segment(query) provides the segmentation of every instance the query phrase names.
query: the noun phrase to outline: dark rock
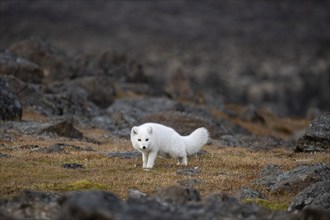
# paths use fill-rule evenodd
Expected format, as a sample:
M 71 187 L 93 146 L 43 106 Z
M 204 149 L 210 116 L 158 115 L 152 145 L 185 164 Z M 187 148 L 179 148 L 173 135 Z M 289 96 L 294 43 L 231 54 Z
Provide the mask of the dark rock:
M 43 71 L 39 68 L 39 66 L 25 59 L 16 56 L 12 54 L 7 51 L 0 53 L 0 75 L 13 75 L 21 80 L 26 82 L 37 83 L 41 83 L 44 76 L 44 75 Z
M 330 166 L 325 164 L 317 164 L 315 165 L 302 165 L 288 171 L 281 171 L 277 166 L 269 165 L 261 172 L 260 177 L 256 182 L 257 184 L 262 185 L 272 192 L 289 192 L 296 193 L 317 182 L 321 181 L 330 180 Z
M 40 85 L 36 85 L 25 82 L 11 75 L 7 77 L 8 82 L 24 108 L 28 108 L 29 107 L 34 109 L 38 111 L 43 114 L 48 115 L 56 114 L 58 111 L 55 104 L 47 100 L 47 99 L 44 93 L 43 95 L 42 86 Z
M 143 98 L 139 98 L 119 99 L 115 100 L 113 104 L 107 109 L 108 116 L 110 117 L 110 120 L 115 126 L 109 129 L 113 130 L 115 135 L 120 134 L 120 136 L 128 137 L 130 135 L 130 131 L 131 127 L 137 125 L 139 119 L 149 114 L 157 112 L 169 110 L 174 108 L 175 102 L 167 98 L 160 98 L 162 97 L 154 98 L 147 97 Z
M 204 127 L 207 128 L 210 133 L 211 138 L 216 138 L 220 136 L 220 130 L 218 126 L 211 121 L 204 120 L 203 118 L 198 117 L 188 114 L 182 112 L 174 111 L 165 111 L 167 112 L 160 111 L 162 112 L 153 113 L 139 119 L 139 124 L 142 124 L 147 122 L 151 122 L 163 124 L 172 128 L 176 130 L 179 134 L 184 135 L 188 135 L 196 129 L 200 127 Z
M 43 96 L 44 102 L 51 103 L 53 110 L 47 115 L 68 115 L 72 116 L 73 115 L 78 116 L 89 117 L 100 114 L 100 110 L 93 102 L 89 100 L 88 92 L 81 86 L 81 82 L 85 79 L 76 79 L 74 80 L 64 82 L 66 83 L 61 82 L 57 82 L 49 84 L 46 88 L 43 89 L 44 97 Z
M 281 140 L 272 137 L 264 136 L 243 135 L 237 134 L 239 135 L 223 135 L 219 140 L 219 144 L 222 146 L 234 146 L 245 147 L 254 150 L 268 150 L 280 147 L 287 147 L 288 145 L 287 143 Z
M 104 154 L 108 157 L 113 158 L 119 157 L 117 158 L 128 159 L 140 158 L 142 154 L 139 152 L 136 151 L 132 152 L 111 152 Z
M 264 178 L 265 179 L 269 178 L 267 179 L 270 180 L 275 178 L 272 176 L 277 176 L 281 174 L 282 172 L 283 174 L 283 171 L 278 165 L 274 164 L 270 164 L 266 166 L 265 166 L 261 172 L 260 176 Z
M 68 169 L 82 169 L 85 167 L 83 165 L 76 163 L 65 163 L 67 164 L 63 164 L 62 167 Z
M 207 106 L 201 105 L 185 102 L 176 102 L 173 110 L 176 111 L 186 113 L 193 116 L 201 118 L 208 121 L 216 121 L 216 120 L 212 115 L 209 110 Z
M 48 133 L 55 134 L 60 136 L 72 138 L 76 138 L 80 139 L 83 138 L 83 134 L 73 126 L 72 122 L 68 121 L 64 121 L 59 123 L 42 130 L 41 133 L 43 134 Z
M 113 131 L 116 135 L 120 134 L 120 136 L 127 137 L 129 136 L 131 127 L 146 122 L 152 122 L 161 123 L 173 128 L 181 134 L 183 135 L 190 134 L 195 129 L 202 126 L 208 128 L 212 138 L 217 138 L 224 134 L 231 134 L 235 133 L 246 134 L 251 134 L 248 131 L 226 120 L 215 120 L 207 110 L 199 106 L 184 104 L 178 104 L 178 103 L 166 98 L 156 98 L 144 97 L 146 98 L 124 99 L 116 100 L 107 110 L 109 117 L 107 125 L 112 124 L 115 126 L 107 128 Z M 102 118 L 101 122 L 107 119 Z
M 93 151 L 93 149 L 89 147 L 83 148 L 78 146 L 67 144 L 62 143 L 58 143 L 49 147 L 33 150 L 33 152 L 51 153 L 60 153 L 64 152 L 64 153 L 72 151 Z
M 200 168 L 196 167 L 191 167 L 193 168 L 181 168 L 176 170 L 176 173 L 179 175 L 183 175 L 194 176 L 200 173 L 200 171 L 201 173 Z
M 248 105 L 245 110 L 239 115 L 240 119 L 253 122 L 264 124 L 265 122 L 265 118 L 258 112 L 257 108 L 253 105 Z
M 119 216 L 117 216 L 123 209 L 123 203 L 118 197 L 113 194 L 109 192 L 94 190 L 89 191 L 81 192 L 70 192 L 65 194 L 60 200 L 61 212 L 57 220 L 64 220 L 68 219 L 77 220 L 83 220 L 100 219 L 104 220 L 111 219 L 118 219 Z
M 136 95 L 141 96 L 141 95 L 146 96 L 153 96 L 155 93 L 155 89 L 151 87 L 152 85 L 144 83 L 120 83 L 117 85 L 116 83 L 116 90 L 118 95 L 128 96 L 132 96 Z
M 138 119 L 147 115 L 158 112 L 163 111 L 170 110 L 174 108 L 175 102 L 169 99 L 165 98 L 150 98 L 147 97 L 143 98 L 137 98 L 121 99 L 117 100 L 109 107 L 107 111 L 111 117 L 114 113 L 114 117 L 119 117 L 115 113 L 117 112 L 121 112 L 124 119 L 121 121 L 124 123 L 118 123 L 119 127 L 125 126 L 130 123 L 131 124 L 136 123 Z
M 3 153 L 0 152 L 0 158 L 10 158 L 11 156 L 7 154 Z
M 308 208 L 304 209 L 300 212 L 296 214 L 295 213 L 291 219 L 294 220 L 298 219 L 305 220 L 329 220 L 330 212 L 329 210 L 320 209 L 316 208 Z
M 0 200 L 0 215 L 1 219 L 55 219 L 60 210 L 60 207 L 57 202 L 58 198 L 60 198 L 60 194 L 56 193 L 42 192 L 38 192 L 26 190 L 22 192 L 16 197 L 11 200 L 7 200 L 1 203 Z
M 165 92 L 166 92 L 168 96 L 175 100 L 186 101 L 193 100 L 194 96 L 194 93 L 189 80 L 186 76 L 181 69 L 177 69 L 171 76 L 167 82 L 165 86 Z
M 50 121 L 43 122 L 35 120 L 36 121 L 29 121 L 25 120 L 19 121 L 14 121 L 6 122 L 6 130 L 9 131 L 14 131 L 22 134 L 33 135 L 38 135 L 42 130 L 47 128 L 55 124 L 55 123 L 59 123 L 59 121 L 63 121 L 63 118 L 57 118 L 53 117 Z M 30 148 L 33 148 L 33 147 L 31 144 Z M 29 148 L 27 145 L 26 148 Z
M 163 203 L 168 203 L 178 205 L 183 205 L 193 201 L 201 201 L 200 193 L 196 189 L 173 185 L 165 188 L 161 189 L 152 196 L 154 198 L 158 201 L 162 202 Z
M 35 38 L 31 38 L 29 39 L 20 41 L 13 44 L 8 50 L 17 56 L 22 57 L 39 65 L 41 69 L 42 69 L 47 80 L 60 80 L 67 79 L 73 77 L 72 63 L 69 59 L 63 52 L 52 46 L 49 42 L 45 41 Z
M 103 76 L 96 76 L 98 77 L 91 76 L 93 77 L 88 77 L 80 78 L 77 80 L 77 84 L 85 90 L 87 94 L 89 100 L 98 106 L 102 108 L 106 108 L 110 106 L 112 104 L 114 100 L 116 95 L 116 91 L 115 86 L 113 81 L 114 80 L 109 77 Z
M 76 59 L 75 66 L 75 72 L 80 76 L 106 76 L 116 81 L 124 81 L 127 73 L 127 56 L 123 54 L 119 54 L 113 51 L 105 50 L 105 51 L 96 55 L 90 54 L 84 54 L 80 56 Z
M 326 112 L 322 114 L 310 124 L 310 126 L 306 129 L 304 137 L 299 139 L 295 150 L 297 152 L 306 152 L 325 151 L 329 151 L 330 147 L 330 112 Z
M 251 203 L 244 204 L 239 202 L 239 200 L 233 197 L 232 197 L 225 193 L 215 193 L 217 194 L 212 194 L 205 197 L 204 201 L 207 211 L 204 212 L 204 218 L 200 219 L 211 219 L 216 216 L 219 219 L 228 219 L 232 220 L 237 219 L 256 219 L 254 220 L 261 219 L 287 219 L 288 217 L 287 213 L 279 211 L 275 212 L 271 211 L 270 210 L 255 204 Z
M 330 180 L 319 182 L 318 182 L 308 187 L 299 193 L 293 200 L 289 206 L 289 211 L 298 209 L 299 210 L 308 207 L 316 207 L 330 210 Z
M 6 120 L 4 121 L 11 120 L 20 120 L 22 116 L 22 107 L 20 102 L 15 94 L 10 87 L 5 77 L 1 76 L 0 77 L 0 120 Z
M 160 220 L 177 219 L 188 220 L 186 217 L 181 215 L 179 216 L 174 205 L 170 204 L 166 204 L 166 205 L 154 199 L 147 196 L 148 197 L 136 198 L 129 197 L 126 203 L 125 209 L 123 215 L 122 220 L 136 220 L 140 219 L 151 220 Z
M 134 61 L 130 61 L 127 68 L 126 81 L 126 82 L 133 83 L 148 83 L 148 78 L 145 74 L 143 68 L 143 67 L 141 64 Z
M 311 219 L 326 219 L 324 210 L 317 210 L 308 208 L 297 214 L 292 214 L 282 211 L 272 211 L 255 204 L 248 203 L 248 204 L 241 203 L 235 198 L 230 196 L 225 193 L 220 193 L 209 195 L 202 201 L 199 192 L 195 189 L 176 186 L 171 186 L 160 190 L 154 194 L 149 196 L 137 190 L 133 190 L 126 201 L 123 201 L 113 194 L 109 192 L 95 190 L 78 192 L 76 191 L 66 193 L 63 195 L 52 193 L 37 192 L 25 191 L 15 198 L 10 200 L 0 199 L 0 217 L 3 219 L 54 219 L 58 220 L 71 219 L 88 220 L 92 219 L 113 220 L 134 220 L 141 219 L 162 220 L 173 219 L 188 220 L 193 219 L 197 220 L 216 219 L 240 220 L 247 219 L 255 220 L 262 219 L 272 219 L 276 220 L 289 219 L 296 219 L 301 216 L 311 216 Z M 322 218 L 316 218 L 317 216 Z
M 212 204 L 213 205 L 217 203 L 219 204 L 224 202 L 233 203 L 238 203 L 239 201 L 235 198 L 228 195 L 227 193 L 221 192 L 222 193 L 217 193 L 211 194 L 206 196 L 203 201 L 208 204 Z
M 245 199 L 258 198 L 262 199 L 266 199 L 266 197 L 261 193 L 252 189 L 248 188 L 242 188 L 239 192 L 238 198 L 241 200 Z
M 8 76 L 7 79 L 10 86 L 17 95 L 22 104 L 24 108 L 31 108 L 45 115 L 50 116 L 68 115 L 83 116 L 91 116 L 100 113 L 96 105 L 88 100 L 88 94 L 83 88 L 79 87 L 76 81 L 67 81 L 59 83 L 51 83 L 46 86 L 42 85 L 37 85 L 29 83 L 24 82 L 20 80 L 13 76 Z

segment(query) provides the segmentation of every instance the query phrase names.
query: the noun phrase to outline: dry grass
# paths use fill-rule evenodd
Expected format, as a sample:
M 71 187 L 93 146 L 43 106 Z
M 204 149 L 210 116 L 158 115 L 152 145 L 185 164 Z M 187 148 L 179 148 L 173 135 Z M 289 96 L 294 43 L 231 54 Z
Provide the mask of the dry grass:
M 201 172 L 192 177 L 179 175 L 175 172 L 177 168 L 175 159 L 166 159 L 158 158 L 154 169 L 150 171 L 144 171 L 141 167 L 142 163 L 141 158 L 133 159 L 107 158 L 103 153 L 114 151 L 133 151 L 130 141 L 113 137 L 105 131 L 97 129 L 80 129 L 86 136 L 99 140 L 107 140 L 101 145 L 64 138 L 56 138 L 52 139 L 14 134 L 14 141 L 8 142 L 0 141 L 0 152 L 10 154 L 11 158 L 0 158 L 0 197 L 11 197 L 17 195 L 21 190 L 28 189 L 44 191 L 61 191 L 95 189 L 101 189 L 111 191 L 123 198 L 127 198 L 128 189 L 137 189 L 150 194 L 154 192 L 159 188 L 176 184 L 181 180 L 198 178 L 202 183 L 195 186 L 200 192 L 202 196 L 218 192 L 226 192 L 233 195 L 242 187 L 249 187 L 264 193 L 271 202 L 277 203 L 288 204 L 294 195 L 281 195 L 271 194 L 261 187 L 253 184 L 263 167 L 268 164 L 277 164 L 284 170 L 290 169 L 300 164 L 330 163 L 329 153 L 317 153 L 313 154 L 303 153 L 296 154 L 286 149 L 275 149 L 271 151 L 261 151 L 255 152 L 242 148 L 224 147 L 214 144 L 204 147 L 210 154 L 190 158 L 188 167 L 199 167 Z M 37 145 L 43 148 L 56 143 L 65 143 L 83 147 L 92 147 L 96 152 L 82 151 L 50 154 L 33 152 L 29 149 L 21 149 L 25 145 Z M 65 163 L 78 163 L 83 165 L 84 169 L 71 170 L 61 167 Z
M 154 169 L 148 172 L 141 169 L 141 159 L 131 159 L 109 158 L 102 154 L 102 152 L 133 150 L 128 140 L 110 140 L 107 144 L 98 145 L 61 138 L 49 140 L 31 140 L 31 137 L 22 137 L 12 144 L 13 148 L 0 150 L 13 156 L 9 158 L 1 158 L 0 177 L 0 195 L 6 197 L 13 196 L 23 189 L 29 189 L 45 191 L 66 191 L 76 189 L 85 189 L 94 188 L 112 191 L 122 198 L 126 198 L 128 189 L 137 189 L 147 193 L 152 193 L 159 188 L 175 184 L 180 180 L 192 178 L 199 178 L 203 182 L 196 186 L 203 196 L 211 193 L 224 191 L 233 194 L 242 187 L 251 187 L 262 191 L 272 200 L 279 202 L 288 202 L 292 195 L 282 196 L 272 195 L 252 183 L 257 178 L 261 169 L 267 164 L 271 163 L 280 165 L 284 169 L 289 169 L 301 164 L 312 164 L 322 162 L 330 163 L 329 155 L 322 153 L 310 154 L 304 153 L 296 154 L 284 149 L 279 149 L 267 152 L 254 152 L 241 148 L 227 148 L 212 145 L 204 147 L 210 154 L 199 157 L 192 157 L 189 161 L 189 167 L 199 167 L 202 172 L 192 177 L 183 176 L 175 174 L 177 168 L 175 159 L 166 159 L 158 158 Z M 18 147 L 28 144 L 35 144 L 41 147 L 48 146 L 54 143 L 66 143 L 84 147 L 91 146 L 96 152 L 72 152 L 47 154 L 43 153 L 31 152 L 31 149 L 22 149 Z M 73 170 L 62 168 L 63 163 L 80 163 L 86 168 Z

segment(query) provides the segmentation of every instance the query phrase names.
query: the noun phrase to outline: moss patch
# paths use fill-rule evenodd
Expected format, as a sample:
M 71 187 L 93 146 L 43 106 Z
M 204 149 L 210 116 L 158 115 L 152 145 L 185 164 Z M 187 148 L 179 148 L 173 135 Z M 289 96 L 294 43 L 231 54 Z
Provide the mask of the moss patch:
M 92 189 L 97 190 L 95 189 L 102 190 L 106 190 L 108 186 L 105 184 L 94 182 L 93 182 L 86 180 L 80 180 L 70 183 L 56 183 L 44 184 L 40 184 L 36 185 L 36 188 L 40 190 L 55 191 L 71 191 L 86 190 L 90 190 Z
M 278 203 L 274 202 L 264 199 L 257 198 L 253 198 L 251 199 L 245 199 L 241 201 L 244 203 L 254 203 L 265 207 L 272 210 L 287 210 L 288 208 L 288 204 L 286 203 Z

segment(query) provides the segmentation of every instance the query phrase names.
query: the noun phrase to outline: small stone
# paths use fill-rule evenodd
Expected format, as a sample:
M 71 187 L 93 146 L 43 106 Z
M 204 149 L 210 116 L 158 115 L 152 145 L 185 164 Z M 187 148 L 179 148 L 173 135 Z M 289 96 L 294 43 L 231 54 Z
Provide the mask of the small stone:
M 104 154 L 108 157 L 113 158 L 130 159 L 139 158 L 141 157 L 141 153 L 136 151 L 132 152 L 111 152 Z
M 200 173 L 201 172 L 199 167 L 191 167 L 193 168 L 189 168 L 177 169 L 176 172 L 178 175 L 183 175 L 194 176 Z
M 11 156 L 7 154 L 3 153 L 0 153 L 0 158 L 10 158 Z
M 76 163 L 65 163 L 67 164 L 63 164 L 62 167 L 68 169 L 82 169 L 85 167 L 83 165 Z

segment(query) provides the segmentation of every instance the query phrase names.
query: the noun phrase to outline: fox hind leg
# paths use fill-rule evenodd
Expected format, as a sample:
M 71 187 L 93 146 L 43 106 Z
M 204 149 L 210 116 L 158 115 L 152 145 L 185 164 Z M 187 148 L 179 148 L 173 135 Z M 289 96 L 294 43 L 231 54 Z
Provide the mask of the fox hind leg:
M 187 166 L 187 156 L 182 156 L 184 157 L 179 157 L 178 160 L 178 164 L 176 165 L 183 165 Z

